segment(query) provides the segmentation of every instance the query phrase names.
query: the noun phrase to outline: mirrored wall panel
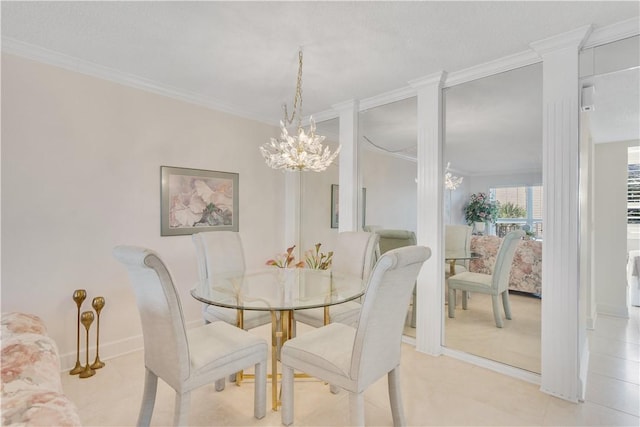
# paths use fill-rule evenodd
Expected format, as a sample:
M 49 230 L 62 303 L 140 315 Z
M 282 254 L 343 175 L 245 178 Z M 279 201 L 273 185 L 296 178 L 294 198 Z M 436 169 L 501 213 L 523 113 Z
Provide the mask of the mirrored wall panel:
M 534 372 L 540 373 L 540 338 L 542 289 L 541 280 L 544 225 L 542 218 L 543 187 L 542 182 L 542 64 L 536 64 L 447 88 L 444 93 L 445 123 L 444 167 L 446 171 L 444 197 L 445 271 L 448 278 L 445 284 L 445 327 L 443 343 L 447 347 Z M 515 251 L 508 252 L 509 232 L 522 229 L 524 236 L 513 243 Z M 449 297 L 449 283 L 455 292 L 455 301 Z M 509 281 L 496 280 L 503 274 Z
M 365 230 L 376 231 L 380 236 L 380 248 L 382 252 L 400 246 L 415 244 L 417 201 L 416 175 L 417 171 L 416 155 L 417 137 L 417 110 L 416 97 L 407 99 L 361 111 L 359 115 L 359 170 L 362 187 L 361 193 L 363 221 Z M 415 320 L 412 302 L 408 309 L 405 334 L 415 338 Z

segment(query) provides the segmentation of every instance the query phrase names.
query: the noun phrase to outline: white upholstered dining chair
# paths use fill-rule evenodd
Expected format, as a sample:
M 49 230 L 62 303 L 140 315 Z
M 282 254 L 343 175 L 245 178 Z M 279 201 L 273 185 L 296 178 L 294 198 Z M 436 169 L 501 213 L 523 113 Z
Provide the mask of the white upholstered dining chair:
M 266 368 L 268 346 L 265 340 L 223 322 L 217 322 L 186 330 L 181 302 L 169 271 L 157 254 L 149 249 L 127 246 L 117 246 L 113 252 L 114 257 L 126 266 L 135 295 L 143 330 L 145 370 L 145 382 L 142 402 L 137 425 L 149 426 L 154 408 L 158 376 L 176 391 L 174 425 L 187 425 L 190 391 L 241 370 L 255 365 L 254 417 L 264 418 L 266 410 Z
M 407 246 L 416 245 L 417 241 L 415 233 L 409 230 L 385 229 L 379 229 L 375 231 L 379 236 L 379 250 L 378 257 L 390 250 Z M 414 328 L 416 327 L 417 310 L 417 294 L 415 286 L 414 288 L 412 302 L 412 309 L 411 313 L 410 326 Z
M 470 251 L 472 227 L 467 225 L 445 225 L 445 256 L 450 254 L 457 255 L 469 256 L 471 251 Z M 454 274 L 457 274 L 468 271 L 469 260 L 460 259 L 454 262 Z M 451 274 L 451 265 L 448 261 L 445 266 L 445 278 L 448 278 Z
M 200 281 L 207 282 L 214 274 L 229 273 L 241 273 L 245 271 L 245 265 L 244 252 L 239 232 L 227 231 L 213 231 L 192 234 L 192 239 L 195 246 L 199 277 Z M 202 311 L 203 317 L 206 322 L 214 322 L 220 320 L 233 325 L 237 325 L 237 310 L 229 308 L 203 304 Z M 268 311 L 245 310 L 243 314 L 243 328 L 247 330 L 271 323 L 271 317 Z
M 525 232 L 521 230 L 517 230 L 508 233 L 503 239 L 497 254 L 495 266 L 491 275 L 473 272 L 465 272 L 448 277 L 448 318 L 455 318 L 456 294 L 457 289 L 462 291 L 462 306 L 466 311 L 468 303 L 467 292 L 475 292 L 491 295 L 493 312 L 496 325 L 499 329 L 503 327 L 503 322 L 497 297 L 501 297 L 506 318 L 512 319 L 509 297 L 508 287 L 512 262 L 518 245 Z
M 364 391 L 382 376 L 388 375 L 389 393 L 393 421 L 396 426 L 405 424 L 400 389 L 400 364 L 401 342 L 407 307 L 418 274 L 423 264 L 431 255 L 430 249 L 422 246 L 410 246 L 389 251 L 378 260 L 370 276 L 356 328 L 342 323 L 332 323 L 287 341 L 281 349 L 281 360 L 283 368 L 282 385 L 282 424 L 292 425 L 294 408 L 294 370 L 299 370 L 348 391 L 350 404 L 350 425 L 364 425 Z
M 366 282 L 375 262 L 375 254 L 378 243 L 378 237 L 375 233 L 365 232 L 342 232 L 338 234 L 331 269 L 336 272 L 362 278 Z M 361 305 L 357 300 L 344 303 L 329 307 L 330 321 L 353 325 L 357 322 Z M 324 308 L 314 308 L 312 309 L 297 310 L 294 315 L 295 320 L 316 327 L 324 326 Z

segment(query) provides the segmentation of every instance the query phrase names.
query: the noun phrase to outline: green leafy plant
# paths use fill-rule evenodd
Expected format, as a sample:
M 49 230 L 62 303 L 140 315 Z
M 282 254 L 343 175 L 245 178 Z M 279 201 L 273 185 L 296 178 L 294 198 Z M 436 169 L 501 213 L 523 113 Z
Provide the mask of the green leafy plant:
M 469 203 L 465 207 L 465 221 L 470 225 L 476 222 L 486 222 L 495 223 L 498 216 L 499 203 L 490 201 L 486 194 L 482 192 L 478 193 L 475 193 L 471 195 Z
M 511 202 L 507 202 L 503 204 L 500 204 L 499 211 L 499 218 L 524 218 L 527 216 L 527 212 L 525 208 Z
M 266 265 L 274 266 L 280 268 L 303 268 L 305 264 L 302 260 L 301 262 L 295 263 L 295 257 L 291 254 L 295 248 L 295 244 L 294 246 L 287 248 L 286 253 L 277 255 L 275 259 L 271 259 L 267 260 Z
M 321 243 L 317 243 L 315 246 L 315 250 L 311 249 L 305 252 L 305 259 L 307 267 L 311 269 L 322 270 L 326 270 L 330 268 L 332 262 L 333 252 L 331 251 L 326 254 L 321 252 L 320 251 Z

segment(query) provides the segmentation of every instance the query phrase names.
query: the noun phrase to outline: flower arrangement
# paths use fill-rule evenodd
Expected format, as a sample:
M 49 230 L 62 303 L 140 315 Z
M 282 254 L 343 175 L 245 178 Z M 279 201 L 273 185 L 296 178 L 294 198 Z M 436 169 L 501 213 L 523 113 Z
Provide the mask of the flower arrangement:
M 315 246 L 315 251 L 311 249 L 305 252 L 305 259 L 307 267 L 311 269 L 322 270 L 326 270 L 330 268 L 332 263 L 333 252 L 331 251 L 326 254 L 320 252 L 321 243 L 317 243 Z
M 492 201 L 491 202 L 484 192 L 472 194 L 469 202 L 465 208 L 465 221 L 470 225 L 476 222 L 486 222 L 495 223 L 498 215 L 499 206 L 497 202 Z
M 314 247 L 314 249 L 307 250 L 304 255 L 306 261 L 295 262 L 295 258 L 292 253 L 295 248 L 295 245 L 291 247 L 287 248 L 286 252 L 278 255 L 275 259 L 271 259 L 267 260 L 266 265 L 273 266 L 280 268 L 302 268 L 306 266 L 311 269 L 322 270 L 326 270 L 331 267 L 333 252 L 331 251 L 326 254 L 321 252 L 320 251 L 321 243 L 317 243 Z
M 288 248 L 284 254 L 279 254 L 275 259 L 271 259 L 267 260 L 266 265 L 274 266 L 280 268 L 300 268 L 304 267 L 304 262 L 302 261 L 295 263 L 295 258 L 292 254 L 293 250 L 295 249 L 295 245 Z

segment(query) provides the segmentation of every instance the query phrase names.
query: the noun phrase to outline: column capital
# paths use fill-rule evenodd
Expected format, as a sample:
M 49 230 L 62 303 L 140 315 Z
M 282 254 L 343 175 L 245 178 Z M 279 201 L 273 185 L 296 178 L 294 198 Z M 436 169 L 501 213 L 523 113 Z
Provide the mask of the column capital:
M 349 100 L 334 104 L 331 106 L 333 110 L 335 110 L 339 112 L 343 111 L 347 111 L 351 110 L 356 109 L 359 107 L 359 101 L 354 99 Z
M 440 87 L 443 85 L 447 75 L 447 71 L 442 70 L 431 74 L 417 79 L 412 80 L 408 82 L 410 86 L 416 89 L 423 88 L 421 87 L 436 85 Z
M 544 39 L 530 43 L 530 47 L 534 50 L 541 56 L 545 55 L 558 50 L 571 48 L 572 49 L 579 50 L 585 42 L 591 33 L 593 26 L 590 24 L 585 26 L 560 34 Z

